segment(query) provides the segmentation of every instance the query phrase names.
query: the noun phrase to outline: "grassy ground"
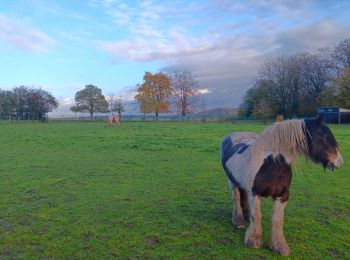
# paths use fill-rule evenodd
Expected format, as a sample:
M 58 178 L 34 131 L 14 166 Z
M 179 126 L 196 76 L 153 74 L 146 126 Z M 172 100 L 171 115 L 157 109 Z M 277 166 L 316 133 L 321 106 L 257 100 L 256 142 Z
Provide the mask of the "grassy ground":
M 220 162 L 220 142 L 225 135 L 233 131 L 242 130 L 261 131 L 266 125 L 255 123 L 214 124 L 188 123 L 124 123 L 118 128 L 107 128 L 104 123 L 0 123 L 0 258 L 86 258 L 137 258 L 228 259 L 243 257 L 252 259 L 273 258 L 279 257 L 268 250 L 268 243 L 270 227 L 271 201 L 267 198 L 263 203 L 264 248 L 260 249 L 244 248 L 243 243 L 244 231 L 235 229 L 231 224 L 231 202 L 226 180 Z M 350 155 L 350 125 L 332 126 L 346 161 L 343 168 L 333 173 L 324 172 L 322 167 L 301 162 L 295 167 L 290 198 L 286 211 L 285 234 L 291 248 L 291 256 L 298 259 L 350 258 L 350 179 L 348 159 Z

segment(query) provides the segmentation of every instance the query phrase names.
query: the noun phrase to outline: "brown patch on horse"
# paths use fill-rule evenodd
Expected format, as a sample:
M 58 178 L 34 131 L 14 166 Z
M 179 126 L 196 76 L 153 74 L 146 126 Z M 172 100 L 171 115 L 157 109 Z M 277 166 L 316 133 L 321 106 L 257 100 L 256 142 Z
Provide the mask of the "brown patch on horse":
M 333 161 L 337 159 L 338 157 L 338 152 L 336 151 L 334 152 L 328 153 L 328 159 L 329 161 Z
M 274 159 L 270 156 L 265 159 L 264 162 L 256 176 L 254 180 L 254 184 L 252 190 L 254 194 L 259 195 L 263 197 L 267 197 L 271 196 L 275 199 L 280 197 L 282 202 L 287 201 L 289 196 L 289 188 L 291 183 L 292 175 L 291 166 L 285 162 L 284 157 L 280 155 Z

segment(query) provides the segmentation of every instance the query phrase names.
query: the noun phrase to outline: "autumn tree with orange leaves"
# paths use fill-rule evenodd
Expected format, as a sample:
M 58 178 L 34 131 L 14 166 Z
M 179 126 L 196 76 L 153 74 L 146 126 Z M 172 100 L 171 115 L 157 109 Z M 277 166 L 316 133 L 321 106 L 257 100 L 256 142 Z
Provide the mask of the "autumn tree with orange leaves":
M 198 101 L 196 97 L 197 92 L 194 88 L 197 86 L 197 82 L 195 78 L 192 73 L 188 71 L 184 71 L 180 72 L 175 70 L 170 76 L 172 82 L 174 103 L 175 103 L 177 110 L 183 117 L 188 113 L 193 112 L 194 109 Z
M 160 72 L 153 74 L 149 72 L 146 72 L 143 78 L 143 83 L 138 86 L 137 90 L 138 94 L 134 97 L 137 101 L 139 103 L 141 112 L 145 113 L 155 113 L 156 118 L 158 119 L 159 113 L 166 113 L 170 112 L 170 104 L 169 99 L 172 95 L 172 90 L 171 81 L 169 77 L 165 74 Z

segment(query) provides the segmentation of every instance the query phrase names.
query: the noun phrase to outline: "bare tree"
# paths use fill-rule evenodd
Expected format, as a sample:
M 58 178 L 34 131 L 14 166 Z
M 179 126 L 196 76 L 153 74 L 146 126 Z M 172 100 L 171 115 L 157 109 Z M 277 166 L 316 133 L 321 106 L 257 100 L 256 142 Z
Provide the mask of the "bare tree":
M 295 57 L 282 56 L 277 58 L 268 60 L 262 65 L 258 72 L 259 80 L 264 82 L 268 85 L 267 92 L 265 97 L 268 101 L 273 108 L 274 106 L 274 112 L 286 116 L 290 116 L 297 113 L 298 111 L 299 102 L 298 98 L 300 86 L 300 68 L 297 63 Z
M 120 117 L 121 117 L 121 113 L 125 111 L 123 103 L 123 99 L 121 96 L 117 96 L 113 93 L 110 92 L 108 95 L 107 99 L 108 103 L 109 111 L 112 116 L 113 114 L 113 112 L 117 112 L 119 116 Z
M 114 103 L 112 109 L 112 110 L 117 112 L 119 117 L 120 122 L 121 120 L 121 116 L 122 112 L 124 112 L 125 111 L 122 97 L 120 96 L 115 98 Z
M 288 117 L 303 114 L 313 114 L 317 106 L 330 106 L 335 105 L 350 106 L 347 102 L 349 93 L 350 44 L 350 39 L 345 39 L 332 48 L 328 47 L 319 49 L 317 53 L 311 54 L 306 52 L 297 54 L 290 56 L 283 56 L 276 58 L 270 59 L 263 63 L 258 72 L 258 76 L 253 87 L 248 90 L 240 107 L 240 113 L 248 116 L 256 114 L 281 114 Z
M 349 38 L 342 41 L 337 45 L 335 45 L 330 55 L 337 67 L 340 72 L 347 68 L 350 68 L 350 38 Z
M 303 108 L 303 112 L 310 114 L 314 112 L 320 100 L 320 95 L 323 95 L 328 87 L 332 84 L 332 80 L 334 76 L 334 72 L 329 65 L 329 59 L 321 53 L 311 54 L 306 52 L 295 55 L 296 60 L 300 68 L 301 76 L 301 82 L 302 86 L 299 91 L 300 101 Z
M 194 75 L 188 71 L 176 71 L 170 74 L 174 94 L 173 95 L 177 111 L 184 117 L 187 113 L 194 111 L 195 107 L 198 102 L 198 98 L 196 98 L 197 91 L 195 89 L 198 85 Z
M 113 109 L 115 101 L 115 96 L 111 91 L 106 98 L 108 103 L 108 109 L 110 113 L 110 115 L 113 115 L 113 111 L 115 111 Z

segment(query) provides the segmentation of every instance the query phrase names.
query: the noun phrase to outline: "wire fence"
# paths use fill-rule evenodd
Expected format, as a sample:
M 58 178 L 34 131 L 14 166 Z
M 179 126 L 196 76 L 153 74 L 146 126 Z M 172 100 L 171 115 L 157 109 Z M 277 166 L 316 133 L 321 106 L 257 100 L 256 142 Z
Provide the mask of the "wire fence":
M 121 121 L 132 122 L 154 122 L 158 121 L 163 122 L 220 122 L 231 121 L 239 119 L 237 116 L 208 116 L 188 115 L 184 116 L 178 115 L 161 115 L 157 117 L 153 115 L 121 115 Z M 52 117 L 49 116 L 43 119 L 39 120 L 31 119 L 27 118 L 25 119 L 21 119 L 13 117 L 5 116 L 0 116 L 0 121 L 7 122 L 31 122 L 35 121 L 48 122 L 66 122 L 70 121 L 91 122 L 107 122 L 109 115 L 95 115 L 91 118 L 90 116 L 76 116 L 60 115 L 56 115 Z
M 141 115 L 121 115 L 121 121 L 134 122 L 153 122 L 157 121 L 166 122 L 210 122 L 227 121 L 232 120 L 238 117 L 223 117 L 205 116 L 207 117 L 201 116 L 184 116 L 184 117 L 177 115 L 162 115 L 157 117 L 150 115 L 145 116 Z M 90 116 L 78 116 L 74 117 L 70 116 L 56 116 L 52 118 L 49 117 L 49 121 L 107 121 L 108 117 L 107 115 L 102 116 L 94 116 L 91 120 Z

